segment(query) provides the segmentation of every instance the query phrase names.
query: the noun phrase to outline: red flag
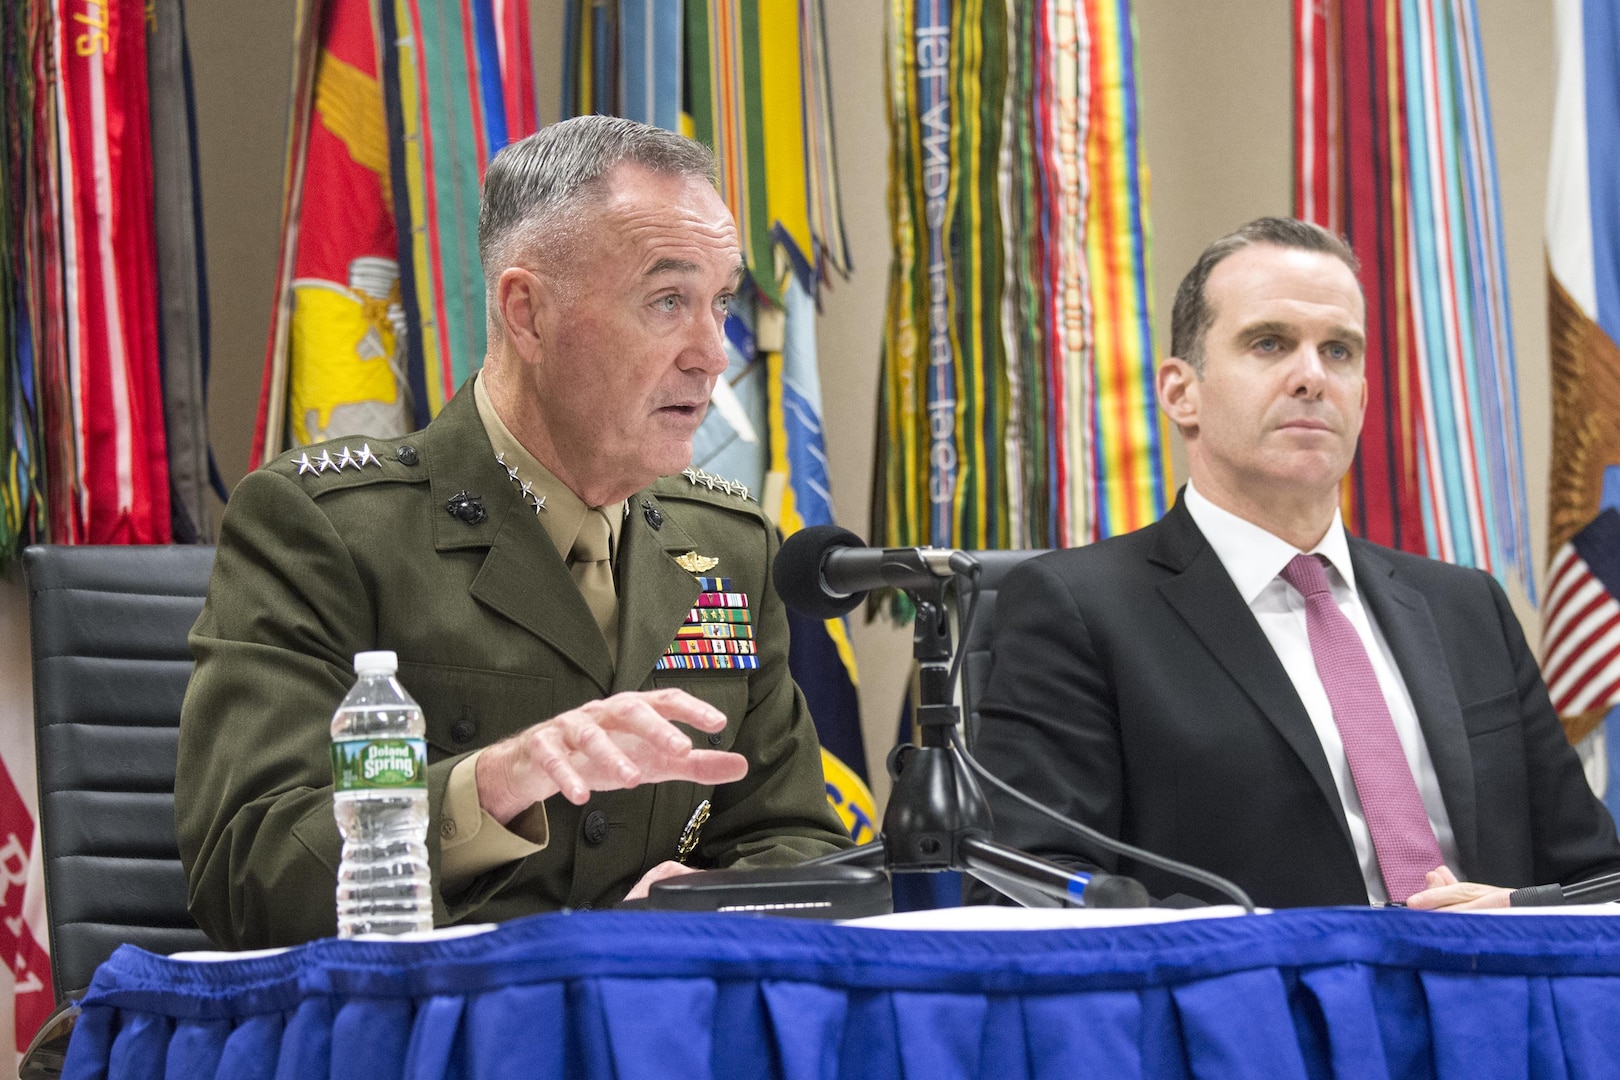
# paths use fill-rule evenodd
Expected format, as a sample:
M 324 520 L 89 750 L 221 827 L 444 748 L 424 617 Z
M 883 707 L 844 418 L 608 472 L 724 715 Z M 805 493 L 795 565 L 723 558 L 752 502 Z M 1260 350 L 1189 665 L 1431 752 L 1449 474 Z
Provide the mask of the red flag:
M 93 543 L 164 543 L 170 539 L 168 475 L 158 354 L 150 144 L 145 61 L 144 3 L 140 0 L 57 0 L 54 49 L 59 77 L 59 134 L 67 316 L 66 332 L 82 485 L 78 507 L 83 539 Z

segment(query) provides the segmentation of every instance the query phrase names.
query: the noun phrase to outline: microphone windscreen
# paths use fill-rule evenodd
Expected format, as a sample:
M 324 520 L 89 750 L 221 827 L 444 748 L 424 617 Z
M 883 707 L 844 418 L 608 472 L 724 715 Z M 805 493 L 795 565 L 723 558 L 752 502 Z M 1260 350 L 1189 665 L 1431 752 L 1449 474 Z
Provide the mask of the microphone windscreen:
M 830 595 L 823 586 L 822 567 L 826 554 L 838 548 L 867 546 L 855 533 L 833 525 L 820 525 L 802 529 L 786 539 L 778 553 L 773 568 L 773 581 L 777 592 L 788 607 L 804 615 L 819 619 L 837 618 L 856 607 L 864 598 L 864 592 L 840 599 Z
M 1096 874 L 1084 890 L 1084 905 L 1089 908 L 1133 908 L 1146 907 L 1151 904 L 1151 898 L 1145 887 L 1133 878 L 1116 875 Z

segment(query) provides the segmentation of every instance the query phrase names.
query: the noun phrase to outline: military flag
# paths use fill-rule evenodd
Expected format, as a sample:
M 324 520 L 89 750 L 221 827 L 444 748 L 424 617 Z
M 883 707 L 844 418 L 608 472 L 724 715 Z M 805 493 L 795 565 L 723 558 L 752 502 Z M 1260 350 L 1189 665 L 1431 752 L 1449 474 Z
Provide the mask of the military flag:
M 61 291 L 78 470 L 69 537 L 93 543 L 163 543 L 170 539 L 168 475 L 159 365 L 152 188 L 151 131 L 149 123 L 144 4 L 135 0 L 87 5 L 60 0 L 55 15 L 53 46 L 56 75 L 59 198 L 64 280 Z
M 303 0 L 297 27 L 278 283 L 252 460 L 254 466 L 286 448 L 348 433 L 399 434 L 427 423 L 482 362 L 485 346 L 484 286 L 476 246 L 479 189 L 488 160 L 511 139 L 530 133 L 536 121 L 526 8 L 500 0 Z
M 387 130 L 379 71 L 379 48 L 369 0 L 309 0 L 300 8 L 295 59 L 293 106 L 277 295 L 251 467 L 290 447 L 348 434 L 399 435 L 415 427 L 403 352 L 404 314 L 399 285 L 399 247 L 394 223 Z
M 1620 738 L 1612 728 L 1620 691 L 1620 512 L 1620 256 L 1620 167 L 1611 150 L 1620 134 L 1620 16 L 1610 5 L 1589 0 L 1559 0 L 1555 5 L 1557 68 L 1546 226 L 1553 436 L 1548 518 L 1550 562 L 1543 615 L 1543 671 L 1568 736 L 1582 754 L 1595 789 L 1620 818 Z

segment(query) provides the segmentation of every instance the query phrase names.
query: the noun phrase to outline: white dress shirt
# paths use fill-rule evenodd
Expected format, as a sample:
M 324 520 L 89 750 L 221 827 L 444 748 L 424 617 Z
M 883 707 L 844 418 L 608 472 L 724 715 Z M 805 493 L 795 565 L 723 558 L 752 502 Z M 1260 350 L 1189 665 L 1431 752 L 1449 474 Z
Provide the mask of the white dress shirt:
M 1387 900 L 1369 831 L 1327 694 L 1316 668 L 1308 637 L 1305 602 L 1301 594 L 1278 575 L 1300 551 L 1288 542 L 1208 501 L 1189 481 L 1185 493 L 1186 508 L 1220 560 L 1283 665 L 1316 730 L 1340 796 L 1370 902 L 1379 905 Z M 1325 558 L 1333 599 L 1355 629 L 1365 647 L 1445 862 L 1455 873 L 1458 863 L 1456 844 L 1435 771 L 1407 688 L 1383 635 L 1360 601 L 1342 522 L 1336 510 L 1332 526 L 1311 553 Z

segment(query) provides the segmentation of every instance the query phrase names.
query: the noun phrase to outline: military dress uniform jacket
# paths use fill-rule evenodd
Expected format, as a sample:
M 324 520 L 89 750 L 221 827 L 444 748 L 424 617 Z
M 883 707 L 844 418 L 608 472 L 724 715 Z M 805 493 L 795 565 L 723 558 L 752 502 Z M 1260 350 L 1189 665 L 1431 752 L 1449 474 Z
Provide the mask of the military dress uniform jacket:
M 712 789 L 678 781 L 595 795 L 581 808 L 557 796 L 546 803 L 550 841 L 543 851 L 487 871 L 453 897 L 435 888 L 435 924 L 500 920 L 544 910 L 616 903 L 647 869 L 676 855 L 680 834 L 703 798 L 713 804 L 690 864 L 701 867 L 782 865 L 848 845 L 848 836 L 826 800 L 817 738 L 803 697 L 789 675 L 785 611 L 768 580 L 777 534 L 757 506 L 742 496 L 672 476 L 631 498 L 616 557 L 620 618 L 617 667 L 563 559 L 491 448 L 468 386 L 421 432 L 395 440 L 352 438 L 284 456 L 244 478 L 227 507 L 207 602 L 190 638 L 196 664 L 181 718 L 176 797 L 177 828 L 192 915 L 220 946 L 246 948 L 291 944 L 335 933 L 335 874 L 341 842 L 333 818 L 329 747 L 330 717 L 353 682 L 352 657 L 359 650 L 392 649 L 400 656 L 399 680 L 423 707 L 427 726 L 431 864 L 438 883 L 440 810 L 450 770 L 467 754 L 585 702 L 622 691 L 679 687 L 723 710 L 729 722 L 721 735 L 693 734 L 699 745 L 737 751 L 750 762 L 746 778 Z M 755 670 L 656 670 L 698 597 L 699 583 L 675 558 L 691 551 L 719 559 L 712 571 L 747 596 L 761 661 Z M 301 462 L 341 458 L 345 448 L 365 465 L 314 471 Z M 449 512 L 458 497 L 476 497 L 483 516 Z

